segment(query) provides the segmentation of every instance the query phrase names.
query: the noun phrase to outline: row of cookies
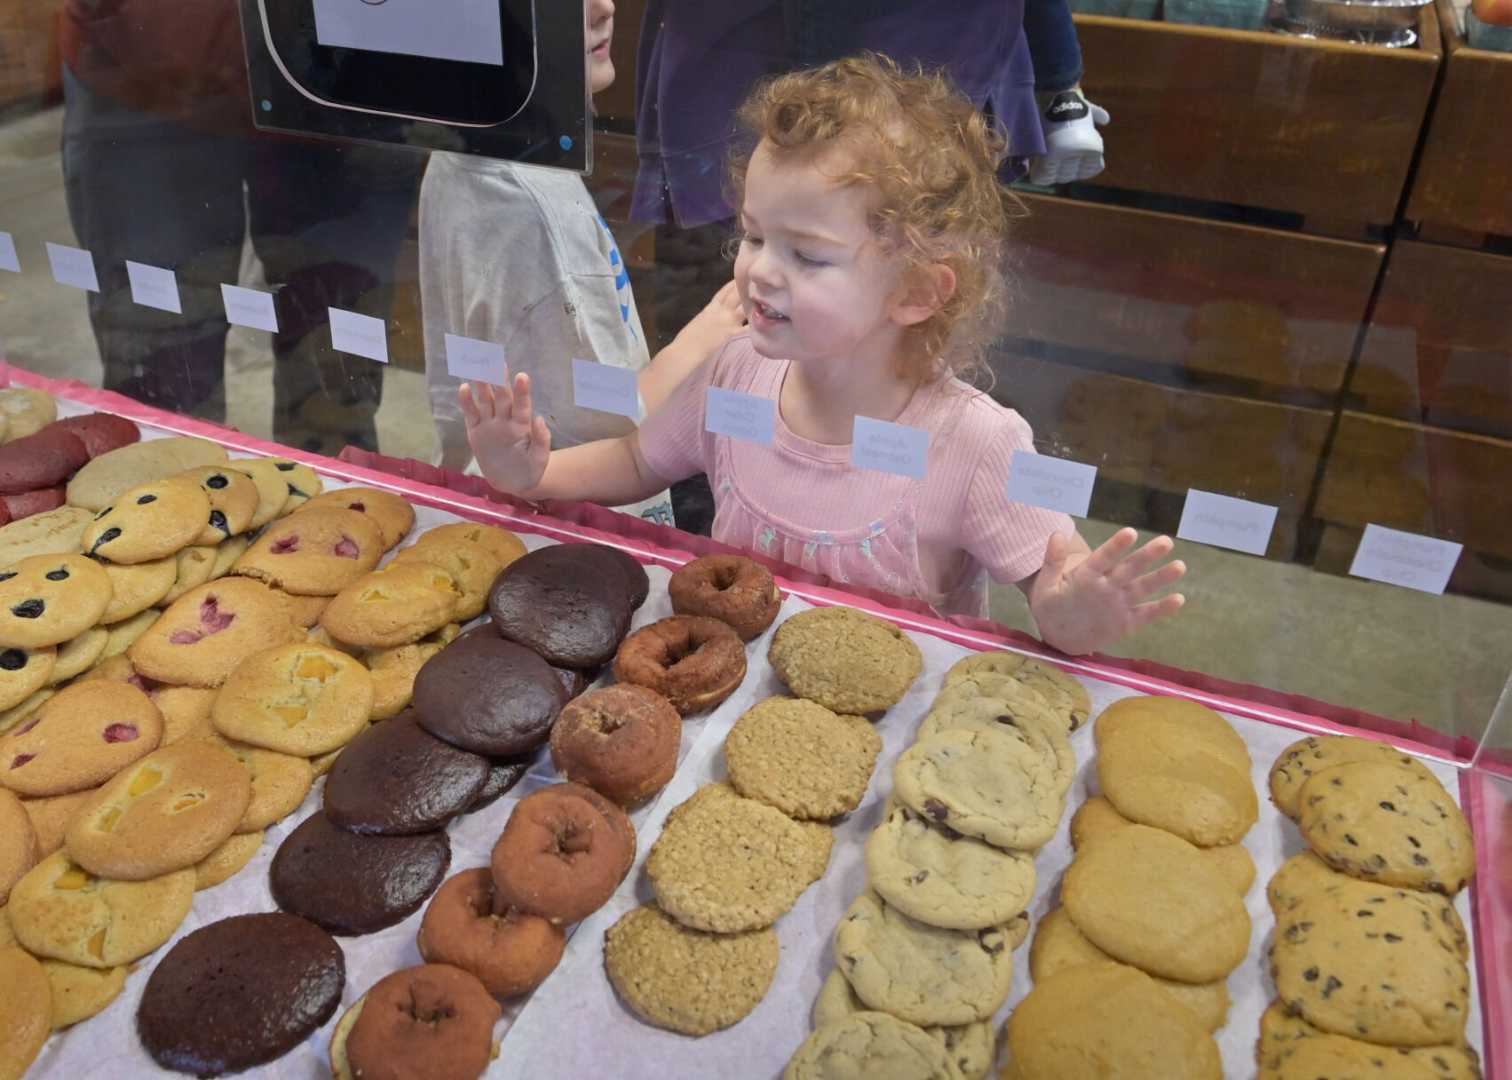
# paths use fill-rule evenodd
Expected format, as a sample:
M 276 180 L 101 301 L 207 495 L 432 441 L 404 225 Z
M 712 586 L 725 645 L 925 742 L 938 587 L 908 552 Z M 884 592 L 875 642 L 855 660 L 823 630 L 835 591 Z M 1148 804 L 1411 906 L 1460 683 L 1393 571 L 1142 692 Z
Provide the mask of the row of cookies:
M 1470 1001 L 1468 936 L 1452 901 L 1474 870 L 1473 840 L 1459 807 L 1424 763 L 1386 744 L 1350 736 L 1316 736 L 1300 740 L 1279 754 L 1269 776 L 1273 801 L 1299 828 L 1310 849 L 1290 858 L 1269 882 L 1266 895 L 1277 922 L 1269 963 L 1277 997 L 1262 1018 L 1256 1057 L 1265 1080 L 1315 1073 L 1321 1068 L 1370 1070 L 1372 1075 L 1410 1080 L 1479 1080 L 1479 1061 L 1465 1038 Z
M 778 627 L 769 649 L 775 672 L 798 697 L 772 697 L 743 712 L 727 734 L 723 748 L 729 781 L 705 785 L 670 813 L 645 865 L 655 902 L 629 911 L 605 933 L 605 966 L 610 982 L 631 1011 L 650 1024 L 694 1036 L 706 1035 L 742 1020 L 763 1000 L 775 975 L 780 951 L 774 924 L 826 869 L 833 841 L 829 821 L 855 809 L 864 797 L 883 741 L 861 712 L 879 713 L 900 700 L 923 666 L 918 648 L 894 626 L 848 607 L 799 612 Z M 747 597 L 766 608 L 755 620 L 732 614 L 755 637 L 776 614 L 777 593 L 760 567 L 692 565 L 685 578 L 672 580 L 682 603 L 703 607 L 718 580 L 748 584 Z
M 1035 889 L 1034 853 L 1056 831 L 1076 766 L 1067 734 L 1086 720 L 1091 703 L 1076 679 L 1018 654 L 990 653 L 966 658 L 949 671 L 910 748 L 901 755 L 894 769 L 894 797 L 865 847 L 869 890 L 858 897 L 835 932 L 836 969 L 829 974 L 813 1010 L 815 1030 L 789 1064 L 789 1077 L 824 1077 L 827 1058 L 853 1044 L 867 1061 L 900 1054 L 946 1076 L 985 1077 L 995 1056 L 991 1017 L 1009 994 L 1013 951 L 1028 935 L 1027 909 Z
M 1022 1079 L 1096 1074 L 1094 1065 L 1125 1055 L 1147 1055 L 1153 1075 L 1219 1077 L 1222 1063 L 1213 1034 L 1225 1023 L 1230 1004 L 1226 978 L 1246 956 L 1252 928 L 1243 897 L 1254 880 L 1254 863 L 1239 842 L 1257 816 L 1246 745 L 1223 717 L 1191 701 L 1133 696 L 1112 704 L 1099 716 L 1094 729 L 1101 796 L 1088 799 L 1072 820 L 1072 842 L 1076 853 L 1061 883 L 1061 906 L 1047 914 L 1036 931 L 1030 958 L 1034 989 L 1011 1017 L 1006 1033 L 1015 1076 Z M 1120 1029 L 1129 1019 L 1108 1014 L 1064 1019 L 1044 1029 L 1044 1014 L 1059 1012 L 1065 1001 L 1096 993 L 1119 999 L 1145 1027 L 1135 1035 Z

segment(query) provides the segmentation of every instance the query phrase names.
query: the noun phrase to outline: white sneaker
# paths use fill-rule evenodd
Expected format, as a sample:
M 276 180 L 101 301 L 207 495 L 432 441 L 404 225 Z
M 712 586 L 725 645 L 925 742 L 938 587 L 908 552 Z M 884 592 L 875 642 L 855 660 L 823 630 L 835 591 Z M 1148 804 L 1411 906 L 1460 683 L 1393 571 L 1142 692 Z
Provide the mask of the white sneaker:
M 1089 101 L 1078 87 L 1054 95 L 1044 107 L 1041 115 L 1044 138 L 1047 149 L 1044 155 L 1031 158 L 1029 164 L 1029 181 L 1035 185 L 1044 186 L 1087 180 L 1105 170 L 1104 141 L 1096 127 L 1110 123 L 1110 115 L 1105 109 Z

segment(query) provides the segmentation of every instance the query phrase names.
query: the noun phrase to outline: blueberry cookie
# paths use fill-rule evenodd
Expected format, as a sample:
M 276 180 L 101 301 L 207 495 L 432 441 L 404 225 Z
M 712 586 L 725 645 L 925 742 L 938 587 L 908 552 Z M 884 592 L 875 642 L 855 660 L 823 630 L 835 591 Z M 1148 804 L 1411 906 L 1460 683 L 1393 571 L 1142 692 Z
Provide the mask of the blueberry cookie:
M 103 627 L 93 627 L 57 647 L 57 659 L 47 685 L 57 685 L 72 679 L 93 667 L 101 657 L 109 638 L 109 632 Z
M 85 530 L 81 540 L 82 550 L 87 554 L 110 561 L 129 564 L 151 561 L 167 557 L 196 542 L 210 515 L 209 495 L 192 479 L 184 476 L 174 476 L 128 489 L 97 513 Z
M 310 499 L 320 494 L 324 486 L 321 477 L 308 465 L 284 459 L 267 459 L 272 461 L 273 467 L 283 478 L 287 492 L 284 504 L 280 511 L 280 516 L 291 513 Z
M 79 555 L 47 555 L 30 557 L 0 570 L 0 648 L 39 648 L 63 643 L 96 625 L 109 605 L 113 593 L 110 579 L 98 563 Z
M 309 510 L 271 524 L 233 567 L 232 573 L 251 577 L 295 595 L 332 596 L 377 566 L 385 551 L 381 529 L 365 514 L 338 508 Z
M 174 555 L 160 559 L 136 564 L 103 563 L 103 568 L 111 584 L 111 599 L 98 621 L 104 625 L 118 623 L 166 600 L 178 579 L 178 559 Z
M 224 467 L 239 472 L 251 479 L 258 492 L 258 505 L 248 526 L 249 531 L 257 530 L 280 515 L 289 496 L 289 486 L 275 459 L 259 458 L 239 458 L 226 461 Z
M 48 684 L 57 659 L 57 651 L 53 646 L 37 649 L 13 648 L 0 649 L 0 711 L 8 711 L 23 703 L 37 691 Z M 0 734 L 9 729 L 0 719 Z
M 194 543 L 205 545 L 216 545 L 230 537 L 239 535 L 248 529 L 259 505 L 258 491 L 251 478 L 240 472 L 222 465 L 201 467 L 184 471 L 182 476 L 199 484 L 206 494 L 210 503 L 209 515 Z

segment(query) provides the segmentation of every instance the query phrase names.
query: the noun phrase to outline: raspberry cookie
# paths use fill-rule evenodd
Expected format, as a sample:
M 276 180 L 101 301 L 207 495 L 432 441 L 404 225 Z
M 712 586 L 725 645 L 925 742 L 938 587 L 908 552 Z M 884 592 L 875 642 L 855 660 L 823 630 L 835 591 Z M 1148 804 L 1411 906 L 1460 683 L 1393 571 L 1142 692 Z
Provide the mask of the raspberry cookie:
M 80 540 L 84 553 L 114 562 L 133 564 L 167 557 L 196 542 L 210 515 L 210 499 L 195 480 L 186 476 L 175 476 L 128 489 L 95 515 Z
M 233 573 L 255 578 L 293 594 L 332 596 L 377 566 L 385 550 L 380 527 L 365 514 L 337 508 L 306 511 L 270 525 L 233 567 Z
M 258 507 L 259 499 L 256 485 L 244 473 L 222 466 L 205 466 L 187 470 L 181 475 L 198 483 L 205 492 L 210 502 L 209 516 L 195 542 L 204 545 L 215 545 L 248 529 Z
M 296 627 L 286 604 L 275 591 L 253 579 L 232 577 L 200 586 L 176 600 L 126 651 L 137 672 L 147 678 L 179 686 L 219 687 L 236 666 L 253 653 L 296 640 L 303 633 Z
M 0 647 L 36 648 L 60 644 L 95 626 L 110 603 L 112 592 L 111 581 L 99 564 L 80 555 L 46 555 L 28 558 L 0 570 Z
M 247 770 L 230 754 L 207 740 L 190 740 L 160 749 L 117 774 L 77 811 L 65 835 L 65 848 L 72 859 L 93 874 L 118 880 L 144 880 L 196 865 L 232 835 L 249 806 L 252 788 Z
M 191 909 L 195 878 L 191 869 L 144 881 L 105 880 L 88 873 L 61 851 L 40 862 L 14 889 L 6 911 L 18 941 L 33 954 L 93 968 L 109 968 L 130 963 L 159 947 L 171 937 Z
M 225 738 L 310 759 L 343 746 L 368 725 L 372 704 L 372 678 L 359 661 L 339 651 L 308 643 L 295 643 L 259 652 L 247 658 L 227 679 L 212 708 L 212 723 Z
M 394 548 L 407 535 L 415 520 L 414 510 L 406 500 L 396 494 L 369 487 L 358 486 L 329 491 L 313 497 L 297 508 L 301 513 L 323 508 L 339 508 L 367 514 L 381 529 L 385 550 Z
M 363 576 L 336 595 L 322 613 L 320 623 L 336 640 L 365 648 L 390 648 L 415 642 L 454 620 L 461 595 L 450 573 L 437 566 L 422 562 L 396 563 L 386 568 Z M 315 511 L 300 511 L 298 516 Z
M 95 787 L 158 747 L 162 734 L 161 715 L 144 692 L 128 683 L 94 680 L 72 684 L 45 702 L 38 711 L 0 741 L 0 784 L 25 797 L 60 795 Z

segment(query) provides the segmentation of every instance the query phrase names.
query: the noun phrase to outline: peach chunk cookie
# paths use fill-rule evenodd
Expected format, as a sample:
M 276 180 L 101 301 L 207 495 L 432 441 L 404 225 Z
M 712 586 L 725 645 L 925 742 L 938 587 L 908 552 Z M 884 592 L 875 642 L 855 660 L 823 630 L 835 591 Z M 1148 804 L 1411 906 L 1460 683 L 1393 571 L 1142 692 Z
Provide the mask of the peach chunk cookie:
M 249 656 L 227 680 L 212 707 L 212 724 L 224 738 L 296 756 L 313 758 L 342 747 L 368 725 L 373 703 L 372 677 L 360 661 L 337 650 L 307 642 L 281 646 Z

